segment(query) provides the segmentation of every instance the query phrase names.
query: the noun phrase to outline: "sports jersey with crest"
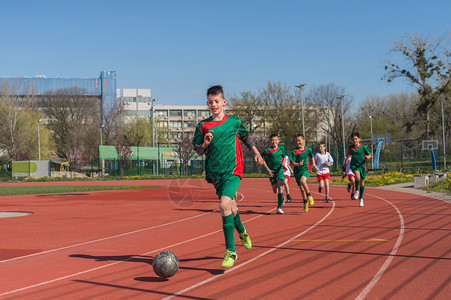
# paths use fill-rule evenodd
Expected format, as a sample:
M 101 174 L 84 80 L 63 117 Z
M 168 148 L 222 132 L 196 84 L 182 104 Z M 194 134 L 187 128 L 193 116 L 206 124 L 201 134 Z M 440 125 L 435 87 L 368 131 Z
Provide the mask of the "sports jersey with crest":
M 366 161 L 364 155 L 368 155 L 372 153 L 370 151 L 369 149 L 366 145 L 360 144 L 357 148 L 353 145 L 349 147 L 348 155 L 352 155 L 350 166 L 352 170 L 359 169 L 357 168 L 362 168 L 366 169 Z
M 280 145 L 279 144 L 277 148 L 272 148 L 270 147 L 265 149 L 262 154 L 262 157 L 265 161 L 269 169 L 273 170 L 272 171 L 281 169 L 283 172 L 282 164 L 283 160 L 286 156 L 284 147 Z
M 242 180 L 243 172 L 243 167 L 244 161 L 241 146 L 239 140 L 244 140 L 250 137 L 240 118 L 226 114 L 221 121 L 215 121 L 210 117 L 204 120 L 200 121 L 196 127 L 192 145 L 194 149 L 201 147 L 204 141 L 204 136 L 210 129 L 213 133 L 213 138 L 208 146 L 205 150 L 206 154 L 205 164 L 206 174 L 206 179 L 209 183 L 219 179 L 224 175 L 229 174 L 238 175 Z
M 301 175 L 304 171 L 311 171 L 309 170 L 309 166 L 308 157 L 313 157 L 313 153 L 311 148 L 307 147 L 303 147 L 305 148 L 302 150 L 298 148 L 293 150 L 290 155 L 290 161 L 292 162 L 299 163 L 303 160 L 303 165 L 298 167 L 294 167 L 293 172 L 294 170 L 294 176 L 297 177 Z

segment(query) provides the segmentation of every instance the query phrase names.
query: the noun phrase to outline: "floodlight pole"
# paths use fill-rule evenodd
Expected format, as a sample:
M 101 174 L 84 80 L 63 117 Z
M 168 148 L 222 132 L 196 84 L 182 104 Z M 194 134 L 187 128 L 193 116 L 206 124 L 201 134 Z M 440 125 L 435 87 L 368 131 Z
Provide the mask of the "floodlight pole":
M 443 147 L 444 165 L 444 172 L 446 169 L 446 148 L 445 135 L 444 118 L 444 111 L 443 104 L 444 106 L 444 101 L 443 97 L 441 102 L 442 118 L 442 123 L 443 141 Z
M 305 139 L 305 135 L 304 118 L 304 100 L 302 96 L 302 92 L 303 88 L 307 85 L 308 84 L 304 84 L 306 83 L 295 86 L 295 87 L 300 89 L 301 105 L 301 110 L 302 128 L 302 132 Z
M 155 138 L 156 134 L 155 130 L 154 113 L 154 102 L 158 100 L 156 99 L 152 99 L 151 102 L 151 115 L 152 121 L 151 119 L 152 125 L 152 147 L 155 147 Z
M 39 162 L 41 159 L 41 153 L 40 138 L 40 123 L 41 119 L 38 119 L 37 130 L 38 128 L 38 148 L 39 158 Z
M 343 99 L 348 96 L 347 95 L 343 95 L 336 98 L 341 101 L 341 105 L 342 121 L 342 131 L 343 147 L 343 151 L 344 159 L 346 156 L 345 143 L 345 139 L 344 122 L 344 108 Z
M 371 141 L 371 152 L 373 155 L 373 138 L 372 123 L 372 118 L 371 111 L 369 117 L 370 121 L 370 125 Z M 372 169 L 374 164 L 373 156 L 372 154 L 371 158 L 372 162 Z

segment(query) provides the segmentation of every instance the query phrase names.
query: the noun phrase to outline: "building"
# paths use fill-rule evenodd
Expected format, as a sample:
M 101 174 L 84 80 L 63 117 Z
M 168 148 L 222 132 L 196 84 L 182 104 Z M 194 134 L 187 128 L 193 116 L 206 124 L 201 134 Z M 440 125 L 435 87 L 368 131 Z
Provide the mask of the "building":
M 64 90 L 68 91 L 73 90 L 78 92 L 78 95 L 89 96 L 95 97 L 101 100 L 102 105 L 104 109 L 116 102 L 116 72 L 103 70 L 98 78 L 48 78 L 44 75 L 36 75 L 36 77 L 0 77 L 0 93 L 5 93 L 23 98 L 32 96 L 38 98 L 42 95 L 49 94 L 56 94 L 60 91 Z

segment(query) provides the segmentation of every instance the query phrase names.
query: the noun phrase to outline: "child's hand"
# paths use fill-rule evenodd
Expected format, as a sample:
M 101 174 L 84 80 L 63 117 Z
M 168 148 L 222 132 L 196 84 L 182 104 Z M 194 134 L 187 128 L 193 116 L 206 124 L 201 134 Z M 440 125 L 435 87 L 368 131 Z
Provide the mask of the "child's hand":
M 268 170 L 268 173 L 269 177 L 273 177 L 274 175 L 272 171 L 270 170 Z
M 260 154 L 258 154 L 254 156 L 254 160 L 256 164 L 256 166 L 262 166 L 264 163 L 264 161 Z
M 204 143 L 205 147 L 203 148 L 206 148 L 210 143 L 213 137 L 213 132 L 214 131 L 210 130 L 205 134 L 204 139 Z

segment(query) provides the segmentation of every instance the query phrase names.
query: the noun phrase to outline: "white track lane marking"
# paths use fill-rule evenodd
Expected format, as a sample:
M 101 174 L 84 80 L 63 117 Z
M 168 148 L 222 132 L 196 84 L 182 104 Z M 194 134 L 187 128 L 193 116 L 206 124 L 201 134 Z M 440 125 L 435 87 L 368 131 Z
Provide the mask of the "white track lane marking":
M 234 267 L 225 271 L 224 273 L 216 275 L 196 284 L 171 295 L 167 297 L 163 298 L 163 300 L 171 299 L 178 296 L 182 295 L 185 293 L 190 291 L 203 285 L 219 278 L 222 276 L 237 270 L 271 253 L 303 235 L 313 229 L 318 225 L 328 218 L 330 214 L 334 211 L 335 205 L 335 201 L 332 201 L 333 205 L 330 211 L 319 221 L 302 232 L 284 242 L 249 260 Z
M 18 292 L 41 286 L 62 280 L 79 275 L 85 274 L 94 271 L 113 266 L 120 263 L 128 261 L 135 258 L 139 258 L 141 256 L 147 255 L 164 250 L 200 239 L 223 231 L 220 229 L 195 238 L 194 238 L 158 249 L 154 250 L 119 261 L 118 261 L 98 267 L 79 272 L 61 277 L 36 284 L 14 290 L 6 292 L 0 294 L 0 297 L 12 294 Z M 168 223 L 156 226 L 119 235 L 107 238 L 70 246 L 47 251 L 47 253 L 59 250 L 61 250 L 77 246 L 91 243 L 104 240 L 111 238 L 125 235 L 135 233 L 146 230 L 172 224 L 177 222 Z M 263 216 L 262 214 L 245 221 L 242 223 L 247 223 Z M 206 213 L 201 214 L 197 216 L 202 216 L 214 212 L 219 211 L 217 210 Z M 238 202 L 244 201 L 244 196 L 240 192 L 241 198 Z M 275 210 L 274 208 L 265 213 L 269 213 Z M 182 220 L 188 220 L 194 217 L 190 217 Z M 33 255 L 23 256 L 24 257 L 28 257 Z
M 146 228 L 141 229 L 116 235 L 99 239 L 89 241 L 72 245 L 67 246 L 49 250 L 36 253 L 17 257 L 5 260 L 1 260 L 0 263 L 3 263 L 12 261 L 31 257 L 45 254 L 49 253 L 63 250 L 76 247 L 107 240 L 125 236 L 132 234 L 138 233 L 149 230 L 171 225 L 189 220 L 209 214 L 219 210 L 214 210 L 209 212 L 190 217 L 175 221 Z M 240 193 L 241 198 L 238 203 L 244 199 L 244 195 Z
M 403 216 L 399 210 L 394 204 L 387 200 L 383 198 L 374 195 L 368 194 L 374 197 L 382 200 L 386 202 L 392 206 L 396 211 L 398 215 L 400 222 L 400 231 L 398 235 L 398 238 L 391 252 L 386 260 L 379 270 L 374 276 L 368 284 L 362 291 L 355 299 L 358 300 L 363 300 L 370 292 L 387 269 L 395 256 L 401 244 L 403 238 L 405 227 Z

